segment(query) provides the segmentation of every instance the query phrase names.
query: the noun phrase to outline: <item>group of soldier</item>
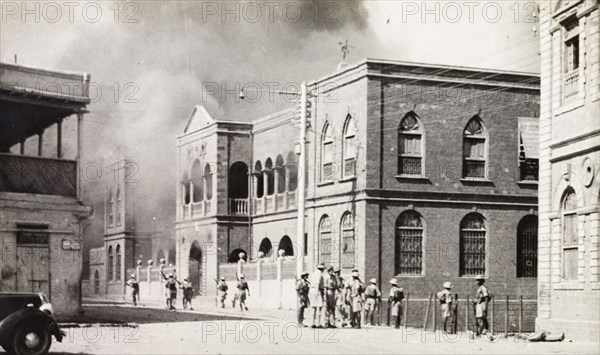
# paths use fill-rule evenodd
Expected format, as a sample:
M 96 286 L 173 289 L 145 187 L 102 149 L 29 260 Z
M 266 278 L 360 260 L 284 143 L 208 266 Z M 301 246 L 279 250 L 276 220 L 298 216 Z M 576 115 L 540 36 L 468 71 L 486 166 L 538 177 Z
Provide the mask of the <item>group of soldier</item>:
M 192 284 L 191 284 L 186 277 L 182 282 L 178 281 L 172 273 L 167 276 L 161 273 L 165 281 L 165 286 L 166 308 L 170 310 L 176 310 L 175 305 L 177 297 L 177 292 L 178 288 L 182 289 L 183 295 L 183 307 L 185 310 L 189 306 L 190 310 L 193 310 L 192 305 L 192 299 L 194 291 Z M 135 274 L 132 274 L 126 285 L 131 288 L 131 294 L 133 305 L 136 306 L 139 299 L 139 283 Z
M 382 295 L 375 278 L 370 279 L 368 287 L 363 283 L 357 269 L 352 270 L 351 279 L 346 281 L 341 275 L 341 270 L 330 266 L 325 274 L 325 264 L 317 264 L 317 270 L 312 273 L 305 271 L 301 274 L 296 284 L 297 302 L 297 321 L 299 326 L 304 327 L 305 309 L 310 307 L 312 311 L 312 323 L 311 328 L 337 328 L 336 323 L 344 327 L 361 328 L 361 316 L 364 312 L 366 318 L 363 322 L 367 325 L 374 325 L 374 315 L 381 305 Z M 490 294 L 485 285 L 485 278 L 480 275 L 475 278 L 478 284 L 477 294 L 474 303 L 474 308 L 477 325 L 476 335 L 484 334 L 488 331 L 487 312 L 487 306 L 490 299 Z M 442 291 L 435 294 L 441 305 L 444 332 L 453 332 L 452 324 L 456 321 L 456 309 L 457 299 L 452 297 L 450 291 L 453 286 L 451 282 L 444 282 Z M 394 327 L 399 329 L 402 316 L 402 301 L 404 297 L 404 290 L 400 287 L 397 279 L 393 278 L 389 281 L 390 288 L 388 299 L 388 311 Z M 324 319 L 323 325 L 319 322 Z
M 325 265 L 320 263 L 312 274 L 305 271 L 297 281 L 296 288 L 298 302 L 297 309 L 297 325 L 304 327 L 305 309 L 312 307 L 312 328 L 336 328 L 338 323 L 343 327 L 361 328 L 363 310 L 366 318 L 363 322 L 367 325 L 374 325 L 374 315 L 381 305 L 382 295 L 375 277 L 370 280 L 367 287 L 360 278 L 358 270 L 354 269 L 351 274 L 352 280 L 345 280 L 341 275 L 341 270 L 330 266 L 325 274 Z M 178 286 L 183 290 L 183 307 L 193 309 L 191 303 L 194 290 L 187 278 L 180 283 L 171 272 L 168 277 L 161 273 L 165 281 L 167 310 L 175 310 Z M 476 335 L 484 334 L 488 331 L 487 310 L 490 294 L 484 283 L 485 279 L 481 274 L 474 278 L 479 283 L 474 303 L 474 309 L 477 326 Z M 450 291 L 453 286 L 451 282 L 445 282 L 441 291 L 435 294 L 441 305 L 444 332 L 452 332 L 452 323 L 456 321 L 456 311 L 457 299 L 453 297 Z M 404 290 L 400 287 L 397 278 L 392 278 L 387 302 L 393 326 L 399 329 L 402 316 L 402 302 L 404 298 Z M 237 289 L 231 304 L 234 309 L 237 301 L 241 311 L 249 311 L 245 301 L 250 295 L 250 290 L 243 274 L 237 275 Z M 221 277 L 217 283 L 218 297 L 221 307 L 225 308 L 228 286 L 225 278 Z M 134 273 L 126 284 L 131 288 L 132 301 L 135 306 L 139 300 L 139 283 Z M 319 323 L 323 317 L 324 324 Z

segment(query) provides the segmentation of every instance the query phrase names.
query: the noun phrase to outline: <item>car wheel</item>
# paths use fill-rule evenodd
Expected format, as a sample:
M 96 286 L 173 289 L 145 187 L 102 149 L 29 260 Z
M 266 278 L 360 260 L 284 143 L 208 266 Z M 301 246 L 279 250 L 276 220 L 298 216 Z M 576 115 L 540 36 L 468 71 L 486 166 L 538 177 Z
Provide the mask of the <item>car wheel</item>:
M 12 348 L 10 352 L 19 355 L 24 355 L 26 354 L 31 355 L 46 354 L 51 346 L 51 335 L 46 324 L 29 321 L 21 324 L 16 327 L 12 341 Z

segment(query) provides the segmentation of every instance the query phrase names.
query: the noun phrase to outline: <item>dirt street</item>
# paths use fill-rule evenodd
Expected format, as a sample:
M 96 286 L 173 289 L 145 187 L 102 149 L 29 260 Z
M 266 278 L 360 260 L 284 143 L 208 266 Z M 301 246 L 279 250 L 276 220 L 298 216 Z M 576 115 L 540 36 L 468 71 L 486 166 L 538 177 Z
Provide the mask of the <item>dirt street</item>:
M 463 354 L 484 353 L 545 354 L 550 353 L 581 354 L 596 354 L 600 352 L 599 343 L 562 342 L 558 343 L 524 343 L 513 338 L 501 339 L 493 343 L 482 339 L 469 340 L 465 334 L 449 335 L 426 333 L 418 329 L 398 330 L 382 327 L 365 328 L 360 330 L 348 329 L 322 329 L 298 328 L 292 319 L 281 319 L 258 317 L 244 318 L 221 314 L 208 314 L 197 312 L 171 312 L 159 309 L 112 306 L 87 306 L 85 316 L 78 320 L 79 324 L 65 329 L 67 336 L 62 343 L 53 343 L 51 353 L 76 354 L 188 354 L 213 353 L 254 354 L 258 353 L 285 354 L 312 353 L 324 354 L 415 353 L 432 354 L 459 353 Z M 90 323 L 111 323 L 122 322 L 121 326 L 96 326 Z M 138 323 L 135 327 L 125 323 Z M 81 323 L 84 319 L 87 324 Z

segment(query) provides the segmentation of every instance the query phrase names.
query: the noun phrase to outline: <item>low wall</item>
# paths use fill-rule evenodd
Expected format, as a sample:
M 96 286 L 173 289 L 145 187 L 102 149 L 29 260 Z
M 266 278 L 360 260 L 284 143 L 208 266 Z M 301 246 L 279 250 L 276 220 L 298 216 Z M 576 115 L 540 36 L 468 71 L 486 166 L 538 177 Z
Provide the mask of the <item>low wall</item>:
M 231 303 L 237 289 L 237 275 L 243 274 L 248 284 L 250 291 L 250 296 L 247 300 L 248 307 L 260 308 L 287 309 L 295 309 L 297 304 L 295 287 L 296 281 L 296 264 L 294 260 L 290 258 L 281 257 L 276 259 L 260 259 L 255 262 L 249 263 L 241 261 L 236 264 L 219 264 L 219 277 L 224 277 L 229 287 L 228 295 L 226 301 Z

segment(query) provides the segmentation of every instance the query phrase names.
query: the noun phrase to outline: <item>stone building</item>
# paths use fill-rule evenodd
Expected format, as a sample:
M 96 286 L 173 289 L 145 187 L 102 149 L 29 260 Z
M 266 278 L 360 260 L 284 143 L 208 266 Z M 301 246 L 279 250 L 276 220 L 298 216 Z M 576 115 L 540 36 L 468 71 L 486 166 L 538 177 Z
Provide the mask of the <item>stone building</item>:
M 0 63 L 0 104 L 2 108 L 0 123 L 0 250 L 0 289 L 4 292 L 43 292 L 48 295 L 59 318 L 76 312 L 80 305 L 80 287 L 82 267 L 81 241 L 83 224 L 92 211 L 81 202 L 81 178 L 78 165 L 81 160 L 83 117 L 89 102 L 88 91 L 90 76 L 86 74 L 41 69 L 19 65 Z
M 600 287 L 599 264 L 600 210 L 600 93 L 600 14 L 598 1 L 570 1 L 540 2 L 541 67 L 540 162 L 539 209 L 540 213 L 539 236 L 538 316 L 536 322 L 541 329 L 566 332 L 568 337 L 588 339 L 597 341 L 600 333 Z
M 89 278 L 85 295 L 89 296 L 100 295 L 118 299 L 122 299 L 127 292 L 126 283 L 132 271 L 139 267 L 154 266 L 156 272 L 162 261 L 165 266 L 174 265 L 176 261 L 173 234 L 172 229 L 161 230 L 162 222 L 157 226 L 152 224 L 162 215 L 159 210 L 163 206 L 147 206 L 146 202 L 141 196 L 137 180 L 134 173 L 138 168 L 135 162 L 124 158 L 115 164 L 111 178 L 106 179 L 104 207 L 104 246 L 90 249 L 89 254 Z M 156 298 L 162 295 L 156 291 Z M 139 275 L 139 270 L 134 272 Z
M 214 277 L 218 276 L 219 264 L 237 261 L 241 251 L 252 261 L 261 253 L 269 257 L 282 248 L 290 257 L 303 252 L 307 269 L 312 270 L 318 260 L 339 267 L 345 277 L 356 267 L 366 280 L 375 277 L 387 292 L 389 279 L 396 276 L 405 289 L 423 296 L 440 288 L 444 281 L 453 281 L 456 292 L 465 295 L 475 292 L 474 275 L 485 274 L 494 293 L 535 299 L 537 282 L 537 118 L 539 107 L 539 76 L 532 74 L 369 59 L 356 65 L 343 68 L 308 85 L 318 96 L 312 101 L 307 150 L 307 171 L 298 170 L 296 150 L 298 127 L 290 125 L 296 113 L 293 107 L 250 122 L 236 122 L 214 119 L 200 106 L 196 107 L 182 135 L 177 138 L 179 183 L 176 228 L 178 270 L 180 277 L 189 275 L 206 295 L 215 296 Z M 296 236 L 297 180 L 306 178 L 306 236 Z

